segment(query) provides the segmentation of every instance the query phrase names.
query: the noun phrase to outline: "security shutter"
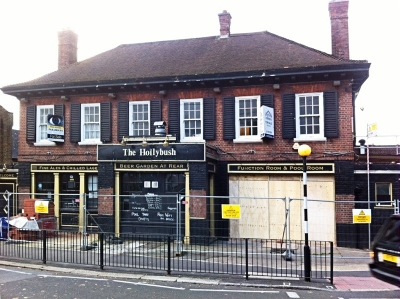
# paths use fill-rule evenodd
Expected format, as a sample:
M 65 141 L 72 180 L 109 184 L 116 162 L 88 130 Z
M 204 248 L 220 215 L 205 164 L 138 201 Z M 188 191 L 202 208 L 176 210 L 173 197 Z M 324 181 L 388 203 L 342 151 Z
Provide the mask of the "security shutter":
M 30 142 L 35 142 L 36 140 L 36 106 L 28 106 L 26 109 L 26 140 Z
M 335 91 L 327 91 L 323 93 L 324 107 L 324 133 L 325 137 L 329 138 L 330 137 L 338 137 L 339 135 L 338 111 L 338 103 L 337 92 Z
M 118 118 L 117 122 L 118 126 L 118 141 L 121 141 L 123 137 L 125 137 L 129 136 L 129 103 L 128 101 L 124 101 L 122 102 L 118 102 L 118 112 L 117 110 Z
M 101 120 L 100 127 L 100 134 L 101 138 L 100 138 L 102 142 L 111 142 L 111 105 L 110 101 L 105 103 L 100 103 L 100 122 Z
M 283 94 L 282 97 L 282 138 L 294 138 L 296 137 L 295 108 L 295 94 Z
M 157 121 L 162 121 L 162 104 L 161 100 L 151 100 L 150 103 L 150 135 L 155 135 L 155 129 L 154 122 Z
M 80 142 L 81 140 L 81 107 L 80 103 L 71 103 L 70 120 L 70 141 L 73 142 Z
M 176 136 L 176 140 L 180 140 L 180 100 L 178 99 L 170 99 L 168 102 L 168 134 L 170 134 Z
M 203 136 L 204 140 L 215 140 L 215 98 L 204 98 L 203 101 L 203 121 L 204 119 L 203 128 L 204 129 Z
M 235 139 L 235 99 L 234 95 L 229 97 L 224 97 L 223 100 L 223 136 L 224 140 L 231 140 Z

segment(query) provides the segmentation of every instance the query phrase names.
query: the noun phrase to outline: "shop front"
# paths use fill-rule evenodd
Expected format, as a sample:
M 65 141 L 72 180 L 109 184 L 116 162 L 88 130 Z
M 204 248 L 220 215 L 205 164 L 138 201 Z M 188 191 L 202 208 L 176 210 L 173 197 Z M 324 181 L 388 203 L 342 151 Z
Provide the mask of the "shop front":
M 54 202 L 54 206 L 55 216 L 58 222 L 57 226 L 61 229 L 79 230 L 82 231 L 84 227 L 96 228 L 96 224 L 93 220 L 98 213 L 98 168 L 97 164 L 31 164 L 31 188 L 33 198 Z
M 201 165 L 206 169 L 205 144 L 201 143 L 181 143 L 164 145 L 158 143 L 150 144 L 144 147 L 140 144 L 124 145 L 98 145 L 98 163 L 112 162 L 114 174 L 114 193 L 115 197 L 113 211 L 108 212 L 114 214 L 115 233 L 154 234 L 177 234 L 180 230 L 186 235 L 190 235 L 190 190 L 202 189 L 206 195 L 205 186 L 200 186 L 200 181 L 194 180 L 190 185 L 190 177 L 196 175 L 192 173 Z M 203 174 L 207 177 L 207 171 Z

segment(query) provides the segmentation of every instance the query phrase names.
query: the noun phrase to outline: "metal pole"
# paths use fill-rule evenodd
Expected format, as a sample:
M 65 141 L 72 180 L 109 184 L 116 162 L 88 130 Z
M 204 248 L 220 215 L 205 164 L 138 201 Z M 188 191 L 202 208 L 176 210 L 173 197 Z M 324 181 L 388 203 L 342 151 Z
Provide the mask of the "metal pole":
M 10 218 L 10 193 L 6 191 L 7 193 L 7 224 L 8 222 L 7 229 L 7 238 L 8 240 L 12 239 L 10 237 L 10 222 L 9 224 Z
M 308 238 L 308 212 L 307 191 L 307 167 L 306 156 L 303 156 L 303 180 L 304 202 L 304 231 L 305 235 L 304 254 L 304 261 L 305 277 L 305 281 L 310 281 L 311 271 L 311 256 Z
M 368 189 L 367 187 L 368 201 L 368 209 L 370 209 L 370 169 L 369 152 L 369 146 L 368 144 L 366 145 L 367 149 L 367 181 Z M 368 224 L 368 244 L 370 250 L 371 248 L 371 226 L 369 222 Z

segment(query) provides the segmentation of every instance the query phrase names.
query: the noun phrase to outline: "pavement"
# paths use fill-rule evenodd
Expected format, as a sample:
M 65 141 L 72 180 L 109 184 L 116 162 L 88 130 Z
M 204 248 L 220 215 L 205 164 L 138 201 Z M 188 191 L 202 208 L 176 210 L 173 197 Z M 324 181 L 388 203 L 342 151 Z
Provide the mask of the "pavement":
M 143 271 L 129 269 L 129 271 L 101 270 L 78 265 L 66 264 L 58 266 L 43 264 L 38 264 L 31 261 L 24 262 L 0 259 L 0 265 L 5 265 L 15 267 L 57 272 L 58 273 L 78 276 L 83 275 L 97 276 L 103 278 L 113 278 L 139 280 L 150 282 L 154 282 L 158 281 L 196 284 L 250 287 L 269 288 L 296 289 L 300 289 L 332 291 L 336 290 L 349 291 L 387 291 L 400 290 L 400 288 L 376 279 L 370 275 L 368 264 L 371 260 L 368 250 L 363 250 L 339 247 L 334 247 L 334 274 L 333 285 L 330 281 L 323 279 L 312 279 L 309 283 L 302 279 L 283 277 L 252 277 L 251 275 L 247 281 L 245 277 L 235 276 L 226 276 L 218 274 L 212 276 L 205 274 L 186 273 L 177 275 L 171 275 L 156 273 L 151 273 Z

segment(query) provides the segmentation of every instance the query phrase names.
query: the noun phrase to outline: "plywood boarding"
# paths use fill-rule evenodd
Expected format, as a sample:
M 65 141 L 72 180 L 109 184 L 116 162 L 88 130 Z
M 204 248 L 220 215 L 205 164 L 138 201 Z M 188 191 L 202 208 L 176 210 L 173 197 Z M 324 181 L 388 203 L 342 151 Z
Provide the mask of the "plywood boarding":
M 242 217 L 238 220 L 230 220 L 231 237 L 280 239 L 287 236 L 283 235 L 285 224 L 286 210 L 289 206 L 289 201 L 286 207 L 282 198 L 291 198 L 290 205 L 288 221 L 286 230 L 290 229 L 290 238 L 299 240 L 304 238 L 303 225 L 303 187 L 302 176 L 290 175 L 277 175 L 273 176 L 261 175 L 236 175 L 230 177 L 229 189 L 230 187 L 231 204 L 240 204 Z M 308 194 L 309 202 L 308 206 L 309 222 L 309 233 L 310 239 L 334 241 L 334 176 L 308 176 Z

